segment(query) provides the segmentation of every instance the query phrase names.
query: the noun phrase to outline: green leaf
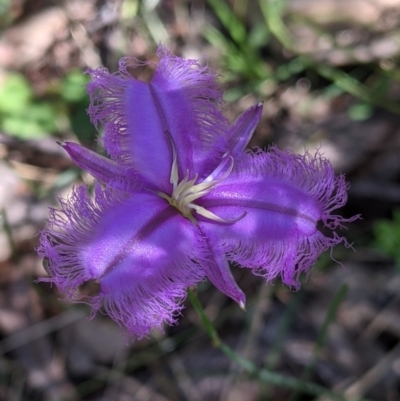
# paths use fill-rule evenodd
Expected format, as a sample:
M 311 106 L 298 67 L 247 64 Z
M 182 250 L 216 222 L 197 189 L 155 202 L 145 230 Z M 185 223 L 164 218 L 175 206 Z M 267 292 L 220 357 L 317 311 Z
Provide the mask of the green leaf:
M 81 143 L 90 145 L 96 137 L 97 131 L 93 125 L 91 124 L 90 119 L 86 112 L 88 105 L 86 98 L 84 101 L 80 102 L 77 106 L 75 111 L 71 113 L 69 118 L 70 120 L 71 127 Z
M 34 104 L 26 104 L 24 110 L 18 110 L 18 112 L 11 113 L 4 116 L 1 122 L 1 128 L 9 134 L 22 139 L 30 139 L 43 137 L 55 132 L 57 129 L 57 121 L 58 117 L 56 111 L 52 105 L 48 103 L 34 103 Z
M 15 73 L 11 73 L 7 75 L 2 83 L 0 83 L 0 112 L 7 113 L 15 113 L 23 111 L 29 102 L 32 97 L 32 90 L 29 83 L 21 74 Z
M 381 252 L 386 255 L 395 259 L 397 268 L 400 270 L 400 209 L 398 209 L 393 212 L 393 220 L 380 220 L 374 224 L 375 243 L 375 247 Z
M 245 27 L 226 2 L 222 0 L 208 0 L 208 2 L 214 11 L 221 23 L 229 33 L 233 40 L 238 44 L 243 44 L 247 42 L 247 38 L 246 31 Z
M 66 76 L 63 80 L 61 84 L 60 93 L 61 97 L 68 102 L 75 103 L 73 102 L 78 102 L 87 97 L 86 90 L 86 85 L 89 79 L 82 71 L 78 70 L 71 70 Z
M 348 114 L 351 119 L 355 121 L 361 121 L 366 120 L 372 116 L 373 112 L 373 107 L 369 104 L 364 103 L 360 103 L 358 104 L 352 105 L 348 110 Z

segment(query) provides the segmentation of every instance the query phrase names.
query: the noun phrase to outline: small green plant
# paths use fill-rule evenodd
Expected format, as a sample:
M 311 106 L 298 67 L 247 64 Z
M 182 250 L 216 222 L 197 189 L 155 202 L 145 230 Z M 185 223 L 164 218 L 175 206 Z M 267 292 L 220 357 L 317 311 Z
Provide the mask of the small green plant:
M 88 102 L 85 85 L 89 79 L 79 70 L 75 69 L 68 72 L 65 77 L 54 86 L 45 95 L 40 97 L 34 94 L 31 84 L 22 74 L 14 72 L 7 74 L 0 83 L 0 129 L 8 134 L 23 140 L 36 139 L 55 134 L 60 134 L 71 129 L 82 142 L 90 142 L 95 136 L 95 132 L 86 113 Z
M 394 258 L 397 268 L 400 272 L 400 209 L 396 209 L 393 213 L 393 220 L 379 220 L 374 226 L 375 241 L 375 245 L 379 251 L 390 257 Z
M 56 131 L 56 111 L 53 105 L 49 103 L 35 99 L 30 84 L 23 75 L 16 73 L 10 73 L 5 78 L 2 84 L 0 84 L 0 125 L 1 129 L 8 133 L 21 139 L 30 139 L 36 137 L 42 137 L 48 134 Z

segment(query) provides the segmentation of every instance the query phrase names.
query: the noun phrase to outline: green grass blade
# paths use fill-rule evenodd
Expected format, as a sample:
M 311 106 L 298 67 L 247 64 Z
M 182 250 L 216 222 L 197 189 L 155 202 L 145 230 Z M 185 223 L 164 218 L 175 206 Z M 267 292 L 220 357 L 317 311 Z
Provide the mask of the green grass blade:
M 217 0 L 208 0 L 209 5 L 210 5 L 217 16 L 221 23 L 224 27 L 229 33 L 233 40 L 238 44 L 245 44 L 247 40 L 246 29 L 242 23 L 228 5 L 225 1 Z
M 332 81 L 341 89 L 359 99 L 365 102 L 385 109 L 396 114 L 400 114 L 400 103 L 382 96 L 373 89 L 370 89 L 348 74 L 334 67 L 317 62 L 308 56 L 299 54 L 294 47 L 293 41 L 290 32 L 285 25 L 281 16 L 281 11 L 278 6 L 280 1 L 272 0 L 259 0 L 260 7 L 262 11 L 265 21 L 268 26 L 270 31 L 281 44 L 285 48 L 298 56 L 302 63 L 310 68 L 312 68 L 325 78 Z

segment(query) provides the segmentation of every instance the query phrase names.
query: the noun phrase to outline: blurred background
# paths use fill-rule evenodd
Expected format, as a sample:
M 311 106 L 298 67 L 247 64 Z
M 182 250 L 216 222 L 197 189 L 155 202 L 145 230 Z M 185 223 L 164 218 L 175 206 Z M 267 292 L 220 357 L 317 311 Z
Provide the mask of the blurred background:
M 35 252 L 39 231 L 44 227 L 49 207 L 57 204 L 57 196 L 67 196 L 73 184 L 93 181 L 74 166 L 55 141 L 71 139 L 95 150 L 97 133 L 87 118 L 86 69 L 104 65 L 115 72 L 120 57 L 130 55 L 144 61 L 157 61 L 155 54 L 158 42 L 168 46 L 175 54 L 188 58 L 201 58 L 219 72 L 227 101 L 226 112 L 232 119 L 255 102 L 264 101 L 264 113 L 251 144 L 264 147 L 273 144 L 299 152 L 320 150 L 350 182 L 349 202 L 341 213 L 348 217 L 361 212 L 364 219 L 351 224 L 346 234 L 355 251 L 338 246 L 332 253 L 323 254 L 300 291 L 294 292 L 277 282 L 268 286 L 248 271 L 234 268 L 234 275 L 248 298 L 247 313 L 205 282 L 197 289 L 203 306 L 222 337 L 238 354 L 273 372 L 308 381 L 343 394 L 342 400 L 367 398 L 379 401 L 400 401 L 400 31 L 400 0 L 158 0 L 0 0 L 0 400 L 11 401 L 27 400 L 282 401 L 329 400 L 329 395 L 312 395 L 251 377 L 211 344 L 189 302 L 178 325 L 145 340 L 129 343 L 110 319 L 100 315 L 89 321 L 87 306 L 66 304 L 56 289 L 34 280 L 47 274 Z M 140 74 L 151 77 L 151 70 L 144 68 Z

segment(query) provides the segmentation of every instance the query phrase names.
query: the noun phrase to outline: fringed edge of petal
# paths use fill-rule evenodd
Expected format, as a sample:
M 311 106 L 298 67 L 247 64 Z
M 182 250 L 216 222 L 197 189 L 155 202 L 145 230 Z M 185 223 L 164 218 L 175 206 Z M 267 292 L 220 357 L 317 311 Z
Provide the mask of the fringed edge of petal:
M 199 136 L 204 145 L 210 148 L 216 146 L 224 147 L 227 136 L 227 131 L 229 128 L 229 121 L 221 114 L 220 107 L 224 104 L 223 95 L 218 78 L 218 74 L 206 65 L 202 65 L 202 60 L 186 59 L 172 55 L 170 51 L 164 46 L 158 46 L 157 54 L 160 59 L 154 79 L 156 85 L 158 76 L 162 77 L 169 82 L 173 83 L 172 90 L 176 87 L 184 91 L 195 118 L 195 122 L 199 128 Z M 192 138 L 190 140 L 198 140 L 199 138 Z M 196 145 L 196 141 L 192 144 Z
M 318 151 L 313 155 L 307 152 L 303 155 L 296 154 L 288 150 L 282 151 L 275 146 L 271 146 L 265 151 L 257 148 L 254 152 L 247 152 L 236 161 L 235 167 L 233 173 L 241 174 L 248 174 L 254 176 L 266 176 L 284 181 L 303 191 L 321 205 L 322 213 L 321 219 L 326 227 L 333 229 L 342 226 L 342 223 L 351 222 L 360 218 L 360 214 L 347 219 L 337 215 L 330 215 L 333 211 L 345 205 L 347 201 L 347 191 L 350 185 L 346 182 L 344 174 L 336 176 L 331 163 Z
M 92 298 L 91 303 L 93 307 L 93 315 L 98 311 L 103 309 L 105 314 L 109 315 L 120 327 L 127 337 L 137 339 L 148 337 L 153 328 L 164 332 L 164 324 L 175 325 L 184 308 L 183 304 L 186 298 L 186 292 L 188 287 L 196 284 L 204 279 L 204 274 L 201 268 L 188 260 L 188 263 L 178 264 L 174 263 L 162 275 L 158 275 L 153 284 L 149 281 L 144 285 L 136 285 L 133 290 L 132 285 L 121 286 L 120 291 L 108 293 L 102 289 L 99 294 Z
M 161 79 L 166 81 L 172 90 L 177 88 L 184 93 L 199 131 L 198 133 L 188 133 L 188 139 L 197 151 L 199 144 L 206 149 L 214 151 L 216 161 L 226 149 L 227 134 L 230 124 L 220 111 L 220 107 L 224 103 L 223 94 L 218 81 L 218 74 L 207 66 L 203 66 L 200 60 L 187 60 L 173 55 L 163 46 L 159 46 L 157 53 L 160 60 L 157 65 L 150 62 L 141 62 L 132 57 L 122 58 L 119 63 L 119 70 L 115 73 L 110 73 L 107 68 L 88 69 L 87 73 L 93 78 L 86 87 L 91 100 L 88 111 L 92 122 L 98 129 L 100 125 L 104 126 L 104 135 L 103 140 L 104 146 L 111 158 L 125 165 L 131 165 L 131 141 L 125 114 L 125 94 L 130 80 L 136 80 L 127 70 L 140 66 L 149 65 L 156 66 L 156 70 L 150 85 L 157 86 L 157 80 Z
M 41 232 L 41 242 L 38 251 L 39 256 L 47 261 L 49 276 L 38 281 L 55 284 L 59 290 L 71 302 L 87 304 L 92 307 L 91 318 L 99 311 L 109 315 L 121 328 L 127 337 L 137 339 L 148 336 L 152 328 L 163 330 L 164 324 L 174 325 L 181 314 L 188 287 L 196 284 L 204 279 L 205 275 L 201 266 L 196 262 L 198 250 L 193 250 L 193 255 L 183 255 L 183 260 L 166 263 L 164 270 L 160 268 L 157 275 L 140 284 L 122 280 L 116 292 L 113 285 L 108 291 L 105 276 L 100 279 L 83 266 L 80 248 L 87 242 L 101 219 L 103 214 L 126 199 L 126 194 L 117 192 L 113 193 L 109 187 L 103 190 L 100 184 L 96 184 L 93 198 L 85 185 L 74 188 L 72 194 L 68 199 L 60 198 L 60 209 L 51 208 L 47 227 Z M 96 292 L 84 292 L 92 289 Z
M 119 70 L 113 74 L 103 67 L 96 69 L 88 69 L 86 72 L 92 77 L 92 81 L 87 84 L 87 91 L 91 101 L 87 111 L 93 124 L 98 129 L 100 125 L 104 126 L 104 132 L 103 143 L 106 150 L 110 157 L 126 165 L 131 165 L 131 157 L 129 132 L 125 114 L 125 94 L 130 80 L 134 80 L 128 69 L 140 66 L 153 64 L 148 62 L 141 62 L 134 58 L 122 58 L 119 63 Z
M 302 273 L 308 273 L 321 253 L 341 243 L 348 248 L 352 248 L 345 238 L 333 230 L 337 228 L 343 228 L 343 224 L 359 219 L 360 215 L 347 218 L 330 213 L 346 204 L 347 198 L 347 191 L 349 186 L 345 179 L 344 175 L 335 176 L 331 163 L 318 152 L 314 155 L 307 153 L 300 155 L 287 151 L 283 151 L 274 146 L 265 151 L 258 149 L 254 153 L 248 152 L 238 159 L 234 171 L 238 174 L 248 174 L 254 176 L 267 176 L 287 183 L 302 191 L 315 200 L 321 207 L 321 220 L 325 228 L 332 231 L 331 237 L 327 237 L 318 230 L 311 236 L 294 235 L 284 241 L 271 241 L 264 244 L 256 241 L 252 244 L 226 241 L 225 248 L 229 259 L 245 267 L 252 268 L 255 274 L 265 277 L 268 282 L 281 275 L 282 282 L 297 289 L 300 284 L 299 280 Z
M 69 300 L 79 302 L 78 287 L 85 283 L 96 278 L 87 270 L 82 265 L 79 253 L 79 246 L 85 243 L 100 220 L 102 214 L 124 199 L 124 195 L 109 191 L 102 190 L 100 184 L 96 183 L 94 193 L 94 199 L 90 196 L 89 189 L 84 185 L 73 188 L 71 196 L 67 199 L 59 197 L 60 209 L 51 208 L 46 229 L 41 231 L 40 245 L 37 250 L 40 257 L 47 261 L 50 278 L 40 278 L 39 281 L 53 283 Z
M 297 290 L 300 288 L 300 279 L 303 272 L 307 275 L 321 253 L 341 243 L 347 248 L 353 247 L 345 238 L 340 236 L 334 232 L 332 237 L 326 237 L 321 232 L 317 231 L 313 236 L 298 238 L 294 241 L 274 241 L 264 244 L 254 244 L 252 245 L 240 243 L 225 243 L 225 248 L 228 259 L 246 268 L 251 268 L 253 273 L 266 279 L 268 283 L 276 278 L 281 276 L 283 283 Z

